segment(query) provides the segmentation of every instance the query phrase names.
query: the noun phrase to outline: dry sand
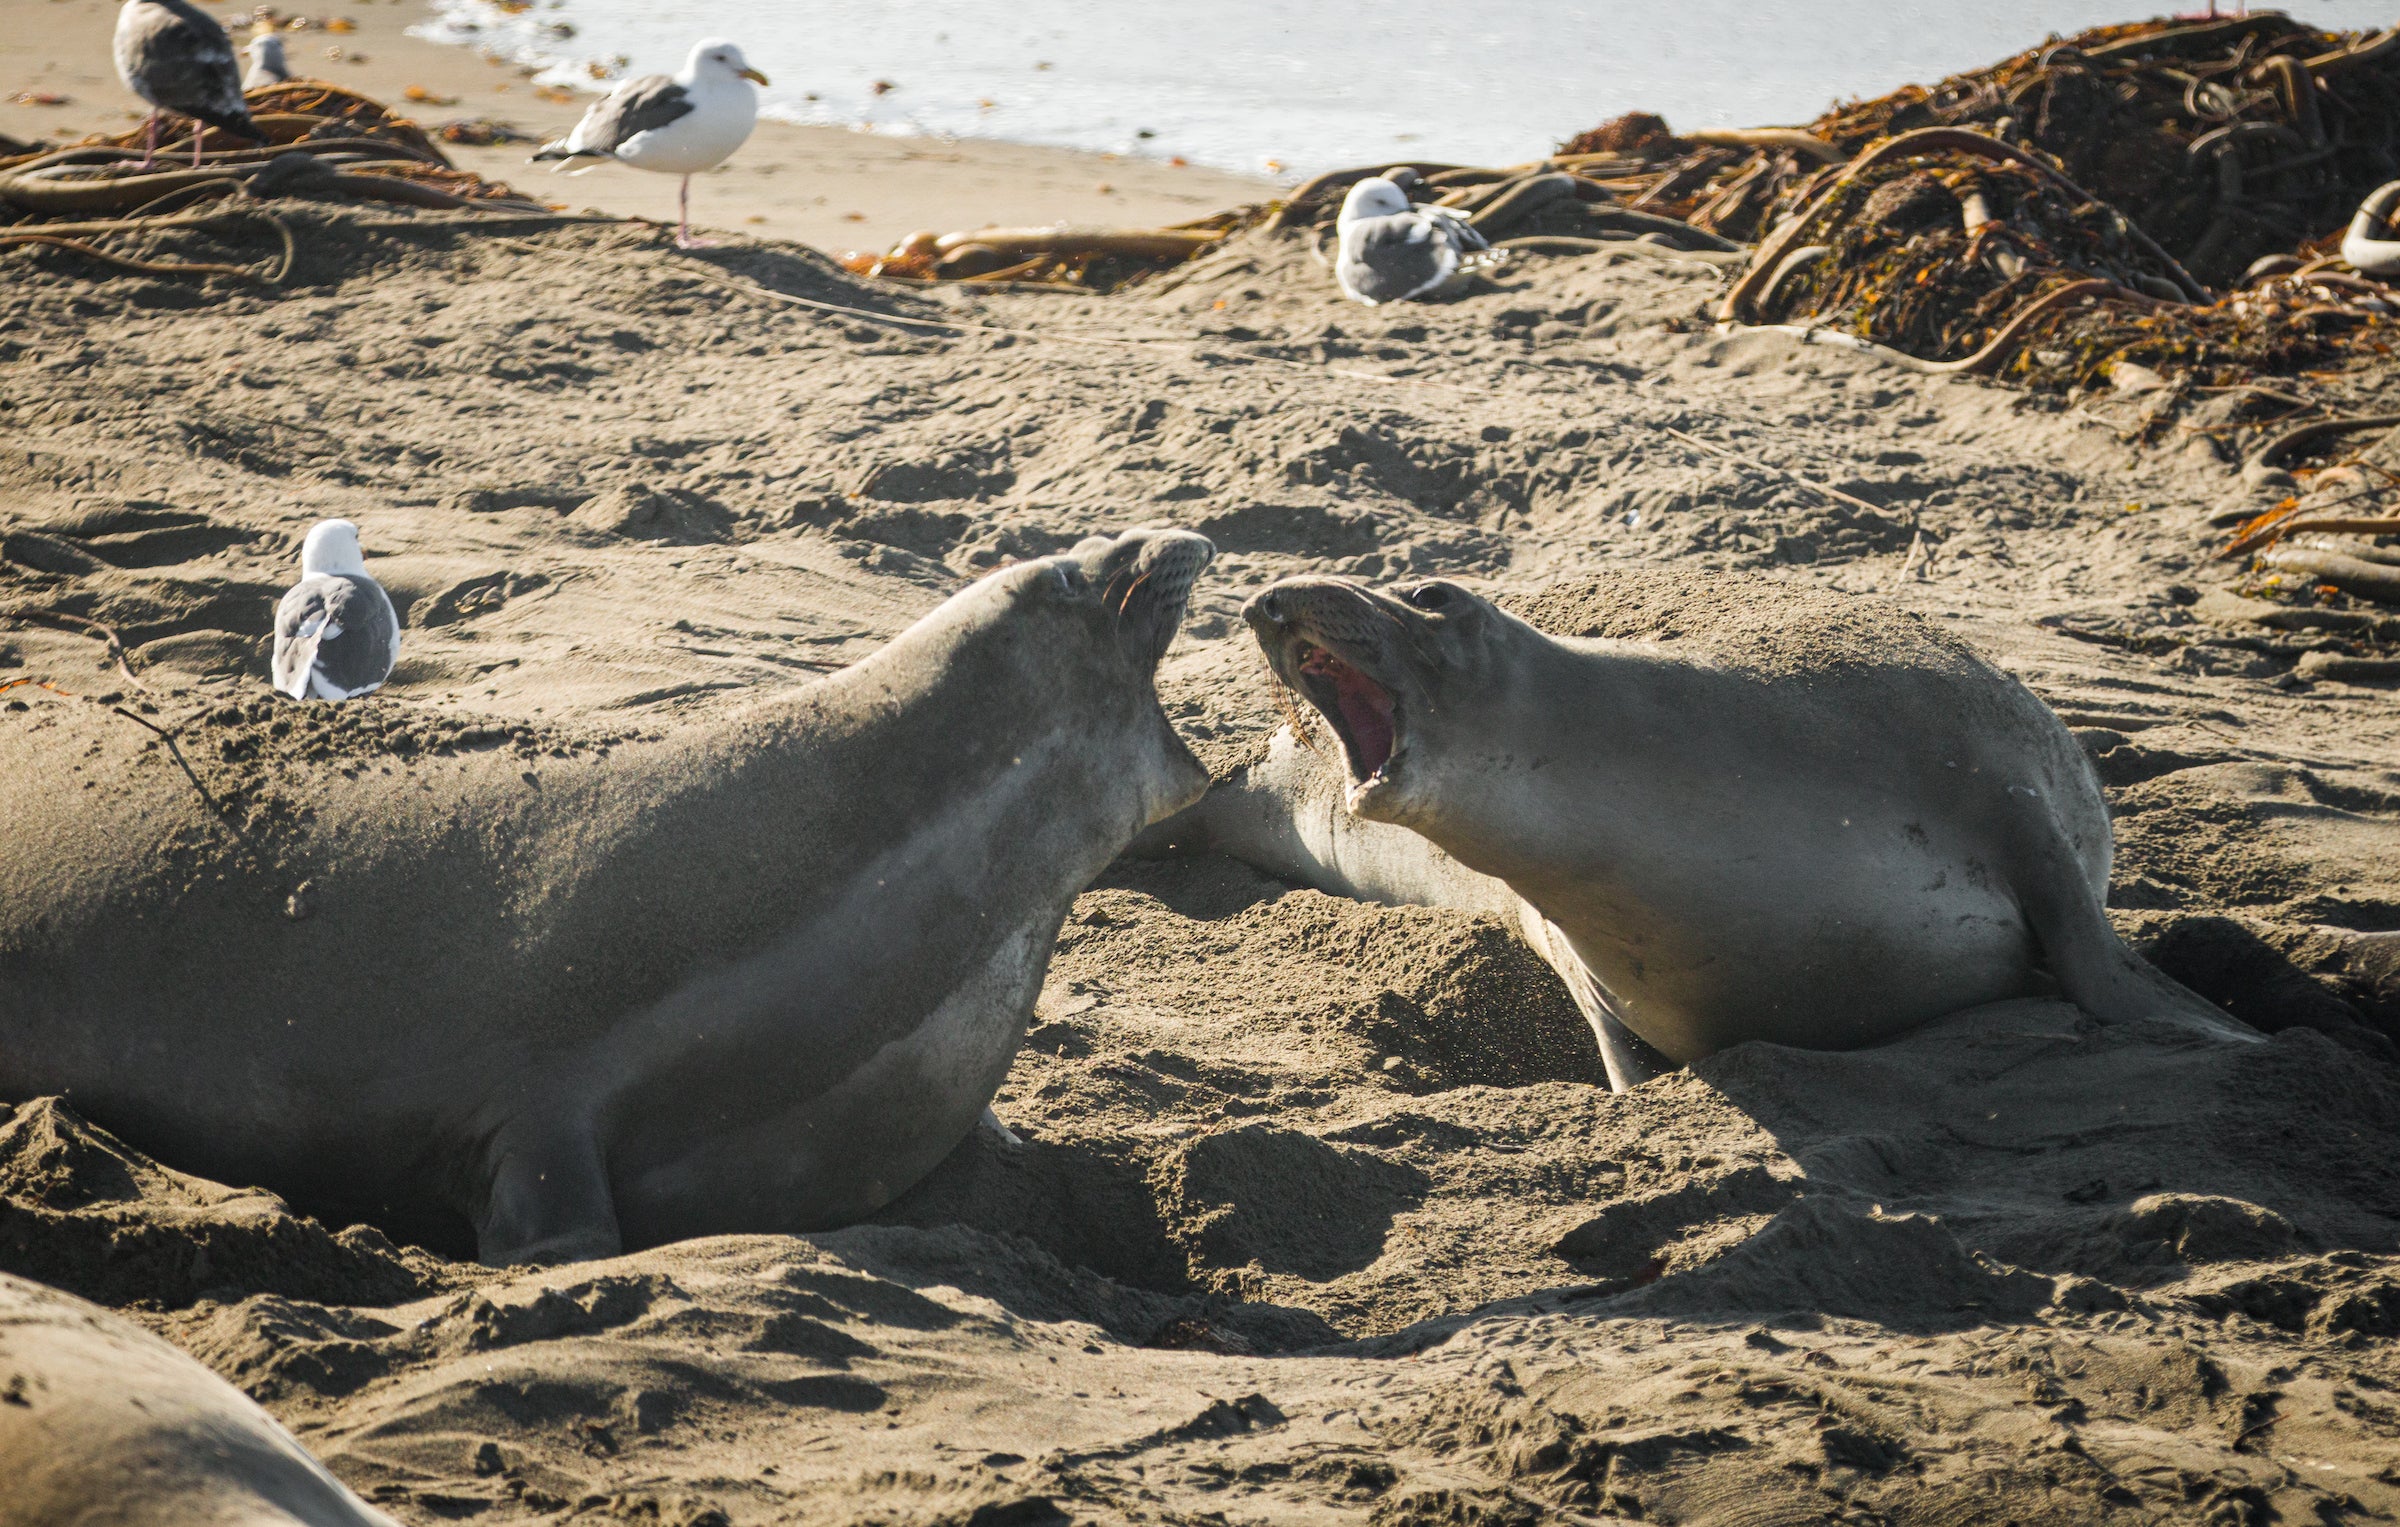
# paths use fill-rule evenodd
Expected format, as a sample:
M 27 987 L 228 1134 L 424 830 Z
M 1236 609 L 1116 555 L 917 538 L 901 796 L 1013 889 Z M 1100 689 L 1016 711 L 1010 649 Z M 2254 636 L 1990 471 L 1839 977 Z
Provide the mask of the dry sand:
M 762 120 L 749 144 L 724 166 L 695 180 L 694 220 L 832 250 L 885 249 L 912 230 L 1054 223 L 1146 226 L 1189 220 L 1269 193 L 1262 180 L 1160 161 L 982 141 L 905 138 Z M 321 24 L 286 37 L 293 70 L 366 93 L 431 125 L 488 117 L 543 139 L 564 134 L 594 96 L 544 100 L 513 65 L 406 35 L 427 12 L 412 0 L 336 0 L 324 7 L 294 3 L 279 8 Z M 65 142 L 95 132 L 118 133 L 142 121 L 141 104 L 116 78 L 109 50 L 117 0 L 0 0 L 0 135 Z M 570 177 L 525 163 L 531 146 L 445 147 L 462 166 L 570 207 L 674 221 L 676 179 L 613 166 Z M 200 1 L 243 41 L 249 8 Z M 403 94 L 414 85 L 449 104 L 410 103 Z M 338 17 L 353 24 L 348 33 L 325 32 L 321 23 Z M 65 97 L 64 105 L 39 104 L 43 95 Z M 772 77 L 775 60 L 753 60 Z
M 979 570 L 1129 521 L 1195 525 L 1222 548 L 1161 677 L 1169 715 L 1218 768 L 1258 746 L 1275 706 L 1235 612 L 1248 592 L 1287 572 L 1446 573 L 1674 641 L 1757 578 L 1896 603 L 1970 639 L 2062 711 L 2098 760 L 2118 818 L 2117 919 L 2135 941 L 2273 1038 L 2233 1047 L 2016 1002 L 1847 1055 L 1748 1046 L 1617 1096 L 1556 981 L 1493 922 L 1296 891 L 1225 860 L 1122 862 L 1078 901 L 999 1111 L 1026 1146 L 974 1139 L 875 1223 L 806 1238 L 725 1237 L 564 1269 L 481 1270 L 303 1217 L 263 1190 L 184 1177 L 55 1102 L 21 1098 L 0 1128 L 0 1265 L 128 1309 L 256 1396 L 359 1489 L 406 1522 L 907 1523 L 2304 1522 L 2400 1519 L 2400 709 L 2388 691 L 2307 678 L 2348 635 L 2262 624 L 2207 553 L 2210 515 L 2273 498 L 2207 450 L 2128 448 L 2139 398 L 2057 407 L 1770 336 L 1693 332 L 1721 272 L 1648 254 L 1533 261 L 1455 304 L 1371 311 L 1344 304 L 1297 242 L 1250 234 L 1171 279 L 1115 297 L 875 288 L 780 245 L 677 254 L 654 231 L 408 232 L 300 209 L 301 270 L 280 292 L 90 277 L 51 253 L 11 255 L 0 315 L 0 601 L 106 620 L 133 643 L 138 689 L 86 637 L 22 625 L 0 636 L 0 695 L 0 727 L 107 698 L 170 728 L 231 811 L 308 781 L 264 689 L 261 637 L 309 522 L 351 516 L 407 619 L 404 665 L 371 709 L 432 724 L 665 730 L 869 649 Z M 1841 486 L 1872 513 L 1679 442 L 1670 427 Z M 908 328 L 778 302 L 760 292 L 1036 334 Z

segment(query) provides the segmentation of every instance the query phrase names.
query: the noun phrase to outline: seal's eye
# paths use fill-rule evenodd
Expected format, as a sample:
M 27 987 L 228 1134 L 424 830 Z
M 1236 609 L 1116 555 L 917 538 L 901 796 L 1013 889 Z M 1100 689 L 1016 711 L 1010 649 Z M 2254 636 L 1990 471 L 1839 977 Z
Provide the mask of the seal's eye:
M 1423 584 L 1400 592 L 1399 598 L 1411 607 L 1428 612 L 1439 612 L 1451 608 L 1455 602 L 1456 590 L 1445 584 L 1436 582 Z
M 1082 570 L 1071 562 L 1053 563 L 1053 571 L 1063 592 L 1071 596 L 1081 591 L 1086 581 Z

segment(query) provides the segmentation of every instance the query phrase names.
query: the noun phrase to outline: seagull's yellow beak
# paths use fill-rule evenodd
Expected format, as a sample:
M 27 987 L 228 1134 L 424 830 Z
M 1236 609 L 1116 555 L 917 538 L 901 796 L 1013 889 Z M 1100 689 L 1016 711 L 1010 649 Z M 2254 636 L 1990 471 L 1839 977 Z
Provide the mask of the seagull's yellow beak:
M 766 75 L 754 68 L 745 67 L 737 71 L 738 76 L 762 86 L 769 85 L 770 81 Z

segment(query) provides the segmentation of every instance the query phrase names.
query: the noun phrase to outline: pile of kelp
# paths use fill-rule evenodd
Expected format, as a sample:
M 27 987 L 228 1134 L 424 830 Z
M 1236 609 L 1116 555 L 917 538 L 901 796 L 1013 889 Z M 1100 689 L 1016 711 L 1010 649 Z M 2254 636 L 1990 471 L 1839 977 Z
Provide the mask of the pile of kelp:
M 546 205 L 456 167 L 420 126 L 366 97 L 316 82 L 298 81 L 251 91 L 246 102 L 268 141 L 262 144 L 197 124 L 161 145 L 146 165 L 142 131 L 0 158 L 0 248 L 31 245 L 62 249 L 107 265 L 148 274 L 241 276 L 276 282 L 288 275 L 295 252 L 291 227 L 271 209 L 278 199 L 374 203 L 470 213 L 548 214 Z M 268 234 L 275 253 L 238 263 L 189 256 L 241 244 L 243 227 Z
M 2261 256 L 2287 252 L 2342 227 L 2369 192 L 2400 175 L 2400 28 L 2370 35 L 2321 32 L 2278 12 L 2200 22 L 2150 22 L 2100 28 L 2024 53 L 1991 68 L 1837 109 L 1812 124 L 1812 131 L 1851 155 L 1882 139 L 1927 126 L 1970 126 L 2050 156 L 2070 178 L 2124 213 L 2207 283 L 2230 286 Z
M 2045 155 L 2073 182 L 2129 217 L 2206 283 L 2231 285 L 2261 256 L 2289 252 L 2342 226 L 2370 191 L 2400 175 L 2400 28 L 2373 34 L 2325 33 L 2277 12 L 2199 22 L 2152 21 L 2098 28 L 2033 49 L 1990 67 L 1836 108 L 1780 143 L 1756 134 L 1674 133 L 1658 117 L 1637 113 L 1615 119 L 1564 144 L 1562 158 L 1615 155 L 1614 173 L 1599 177 L 1635 205 L 1749 242 L 1809 191 L 1808 180 L 1822 165 L 1844 163 L 1885 139 L 1930 127 L 1966 128 Z
M 2297 253 L 2264 259 L 2239 288 L 2220 296 L 2136 220 L 2074 182 L 2040 153 L 1962 128 L 1923 128 L 1883 141 L 1830 176 L 1780 219 L 1716 311 L 1721 322 L 1793 325 L 1872 345 L 1923 369 L 1988 373 L 2049 390 L 2098 386 L 2129 365 L 2211 387 L 2390 354 L 2400 292 L 2345 266 L 2338 254 Z
M 1760 244 L 1754 260 L 1716 312 L 1720 322 L 1778 324 L 1875 348 L 1922 368 L 1986 373 L 2049 392 L 2101 386 L 2120 373 L 2208 388 L 2380 359 L 2390 353 L 2400 296 L 2378 273 L 2400 270 L 2400 258 L 2345 262 L 2341 245 L 2393 257 L 2390 197 L 2363 214 L 2360 204 L 2400 175 L 2400 31 L 2341 35 L 2268 14 L 2189 23 L 2157 21 L 2095 29 L 1942 82 L 1836 108 L 1801 133 L 1677 135 L 1655 116 L 1623 116 L 1563 145 L 1558 157 L 1620 197 L 1622 206 Z

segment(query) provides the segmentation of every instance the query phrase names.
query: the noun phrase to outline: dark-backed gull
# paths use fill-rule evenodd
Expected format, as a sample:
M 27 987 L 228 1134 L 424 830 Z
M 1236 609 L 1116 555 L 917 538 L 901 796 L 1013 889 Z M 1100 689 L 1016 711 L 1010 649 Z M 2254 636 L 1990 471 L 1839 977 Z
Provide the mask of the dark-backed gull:
M 114 59 L 122 82 L 152 106 L 146 129 L 145 168 L 154 162 L 162 115 L 169 111 L 260 143 L 265 140 L 243 102 L 241 74 L 230 39 L 223 26 L 185 0 L 124 0 L 114 35 Z M 200 164 L 204 134 L 194 130 L 193 163 Z
M 712 37 L 695 44 L 682 70 L 674 75 L 653 74 L 625 81 L 588 109 L 569 135 L 542 146 L 531 159 L 563 161 L 557 167 L 583 173 L 610 159 L 644 170 L 680 175 L 678 245 L 699 247 L 689 232 L 688 200 L 690 176 L 721 164 L 749 137 L 757 117 L 756 85 L 768 83 L 767 77 L 749 65 L 738 45 Z
M 385 591 L 366 571 L 355 523 L 337 519 L 322 521 L 312 528 L 302 545 L 302 578 L 278 603 L 272 670 L 275 689 L 294 699 L 342 700 L 370 693 L 383 685 L 396 660 L 400 639 L 399 620 Z

